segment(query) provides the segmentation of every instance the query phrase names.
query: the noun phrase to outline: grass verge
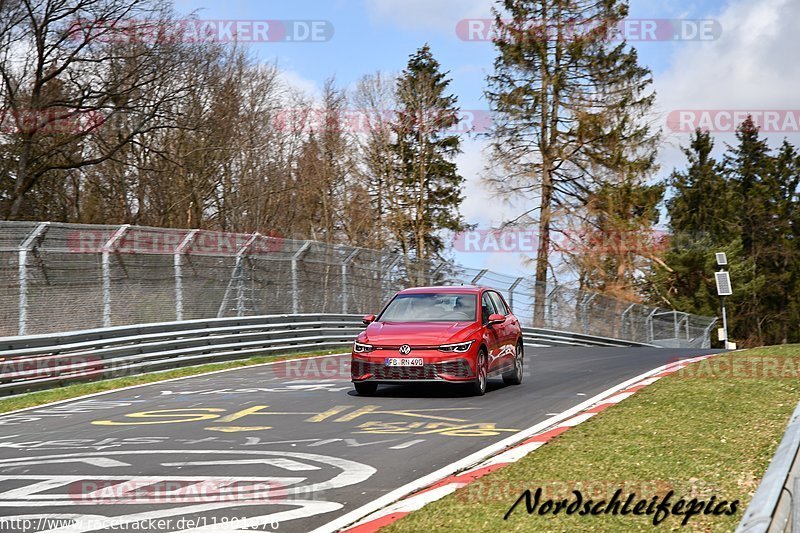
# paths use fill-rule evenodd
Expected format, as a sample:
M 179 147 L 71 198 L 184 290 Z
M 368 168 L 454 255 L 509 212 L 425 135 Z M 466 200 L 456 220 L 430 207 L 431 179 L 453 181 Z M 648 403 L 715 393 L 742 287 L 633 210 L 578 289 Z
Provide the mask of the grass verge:
M 85 395 L 137 385 L 157 382 L 175 378 L 197 375 L 215 371 L 249 366 L 295 358 L 341 353 L 341 350 L 335 350 L 273 356 L 269 355 L 259 356 L 238 360 L 185 367 L 150 373 L 82 383 L 71 384 L 57 388 L 11 396 L 0 399 L 0 413 L 12 411 L 78 397 Z
M 488 475 L 381 530 L 385 532 L 452 531 L 653 531 L 653 514 L 646 516 L 602 514 L 596 516 L 547 512 L 543 517 L 539 512 L 547 499 L 576 501 L 573 490 L 580 490 L 584 500 L 609 500 L 617 489 L 622 489 L 622 504 L 630 492 L 638 494 L 633 502 L 658 496 L 660 502 L 668 491 L 673 489 L 672 505 L 679 499 L 709 502 L 716 495 L 715 502 L 740 500 L 734 515 L 693 515 L 686 526 L 681 526 L 684 516 L 671 515 L 660 523 L 660 528 L 671 530 L 710 531 L 733 531 L 741 518 L 784 433 L 790 417 L 800 398 L 800 344 L 756 349 L 722 355 L 694 365 L 660 380 L 558 437 L 516 463 Z M 526 488 L 533 493 L 542 488 L 540 506 L 530 515 L 523 500 L 505 521 L 504 516 Z

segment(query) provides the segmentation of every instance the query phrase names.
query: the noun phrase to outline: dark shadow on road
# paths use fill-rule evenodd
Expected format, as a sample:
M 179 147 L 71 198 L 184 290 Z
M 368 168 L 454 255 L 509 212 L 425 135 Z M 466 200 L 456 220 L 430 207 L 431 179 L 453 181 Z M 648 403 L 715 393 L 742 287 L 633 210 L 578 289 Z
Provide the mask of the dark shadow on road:
M 469 385 L 448 383 L 419 383 L 415 384 L 380 384 L 376 392 L 372 397 L 397 398 L 447 398 L 474 397 L 470 390 Z M 487 386 L 486 395 L 490 394 L 494 391 L 510 387 L 512 387 L 503 383 L 502 379 L 498 378 L 489 378 L 487 382 Z M 359 396 L 355 390 L 351 390 L 346 393 L 351 396 Z

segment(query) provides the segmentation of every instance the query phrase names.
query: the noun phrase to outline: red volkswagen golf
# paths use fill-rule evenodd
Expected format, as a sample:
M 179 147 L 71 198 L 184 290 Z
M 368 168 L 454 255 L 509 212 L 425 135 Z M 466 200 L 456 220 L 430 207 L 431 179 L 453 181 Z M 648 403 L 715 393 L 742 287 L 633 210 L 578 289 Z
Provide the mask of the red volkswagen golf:
M 375 394 L 379 383 L 439 382 L 468 383 L 476 396 L 485 394 L 487 377 L 501 375 L 506 384 L 521 384 L 523 376 L 523 342 L 519 320 L 513 315 L 502 296 L 494 290 L 481 287 L 454 286 L 405 289 L 397 293 L 378 316 L 370 315 L 363 318 L 367 328 L 357 338 L 353 346 L 351 360 L 351 375 L 357 392 L 362 395 Z

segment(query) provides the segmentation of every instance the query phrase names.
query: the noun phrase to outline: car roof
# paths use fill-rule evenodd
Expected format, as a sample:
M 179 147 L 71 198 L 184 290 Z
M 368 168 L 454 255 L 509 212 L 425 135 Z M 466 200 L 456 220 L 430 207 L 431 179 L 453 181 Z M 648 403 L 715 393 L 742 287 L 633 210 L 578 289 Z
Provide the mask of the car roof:
M 459 286 L 440 286 L 418 287 L 409 288 L 399 291 L 398 294 L 413 294 L 436 293 L 468 294 L 477 294 L 486 289 L 485 287 L 469 285 L 461 285 Z

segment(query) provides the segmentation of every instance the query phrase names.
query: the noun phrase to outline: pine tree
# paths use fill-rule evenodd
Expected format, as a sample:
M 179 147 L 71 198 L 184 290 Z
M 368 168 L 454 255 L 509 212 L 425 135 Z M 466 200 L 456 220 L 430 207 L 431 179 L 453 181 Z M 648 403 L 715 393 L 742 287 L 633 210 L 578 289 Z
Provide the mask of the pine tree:
M 446 93 L 450 82 L 426 44 L 410 57 L 407 67 L 398 79 L 396 93 L 400 109 L 392 126 L 395 140 L 390 146 L 395 159 L 398 186 L 390 192 L 399 196 L 390 200 L 395 207 L 393 224 L 396 238 L 406 260 L 406 266 L 411 282 L 418 284 L 426 283 L 427 263 L 444 249 L 441 230 L 460 231 L 466 227 L 458 209 L 463 201 L 462 190 L 464 179 L 458 172 L 453 160 L 460 151 L 460 137 L 447 131 L 458 123 L 457 97 Z
M 770 231 L 766 234 L 763 266 L 766 270 L 770 282 L 762 297 L 763 304 L 768 308 L 769 319 L 762 328 L 770 343 L 783 343 L 800 341 L 800 333 L 798 326 L 800 322 L 800 246 L 797 242 L 800 238 L 800 198 L 798 198 L 798 186 L 800 186 L 800 156 L 794 146 L 784 140 L 773 160 L 771 170 L 766 183 L 769 194 L 765 201 L 771 208 L 772 217 Z
M 539 241 L 536 258 L 536 294 L 534 315 L 539 324 L 543 319 L 548 269 L 550 265 L 551 231 L 558 230 L 556 214 L 586 204 L 588 193 L 609 176 L 630 175 L 644 176 L 653 169 L 658 135 L 653 133 L 645 117 L 653 103 L 655 93 L 648 91 L 652 80 L 648 69 L 639 65 L 636 51 L 615 33 L 618 23 L 628 15 L 627 2 L 619 0 L 502 0 L 494 11 L 497 36 L 494 41 L 497 56 L 486 95 L 496 114 L 492 147 L 499 177 L 490 178 L 499 192 L 517 200 L 521 194 L 526 201 L 536 201 L 538 206 L 525 210 L 537 221 Z
M 709 133 L 697 129 L 688 147 L 682 149 L 689 163 L 686 172 L 673 171 L 668 182 L 675 194 L 666 203 L 673 234 L 694 239 L 705 237 L 712 243 L 720 243 L 727 242 L 738 236 L 741 230 L 738 220 L 739 206 L 739 197 L 726 181 L 722 174 L 720 165 L 711 155 L 714 143 Z

